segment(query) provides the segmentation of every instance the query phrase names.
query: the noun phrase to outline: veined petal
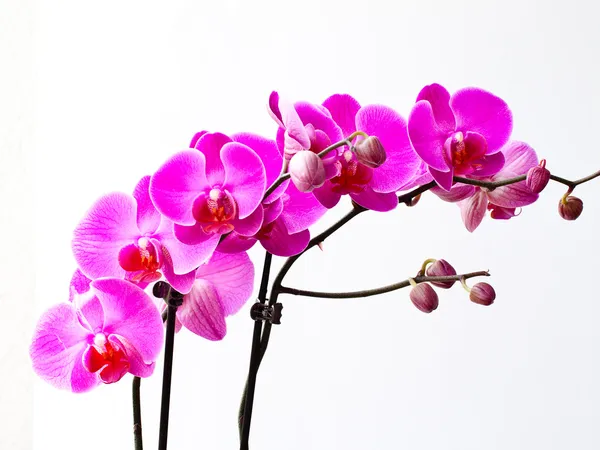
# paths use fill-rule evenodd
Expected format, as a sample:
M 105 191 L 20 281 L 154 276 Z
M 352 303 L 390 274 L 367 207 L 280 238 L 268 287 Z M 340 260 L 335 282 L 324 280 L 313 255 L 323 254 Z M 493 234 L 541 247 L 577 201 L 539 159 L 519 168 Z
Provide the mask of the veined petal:
M 447 191 L 450 191 L 453 185 L 453 181 L 454 171 L 451 169 L 450 171 L 444 172 L 439 171 L 429 166 L 429 172 L 438 185 L 443 189 Z
M 106 195 L 97 200 L 74 230 L 74 236 L 72 242 L 72 249 L 77 263 L 84 274 L 91 279 L 105 276 L 123 277 L 125 271 L 119 266 L 118 255 L 121 248 L 131 243 L 140 236 L 136 220 L 137 210 L 135 200 L 132 196 L 119 192 Z
M 420 161 L 413 150 L 408 136 L 406 122 L 397 112 L 387 106 L 379 105 L 367 105 L 359 110 L 356 117 L 356 128 L 372 136 L 376 136 L 380 141 L 385 151 L 387 158 L 383 164 L 373 171 L 373 175 L 369 184 L 373 191 L 386 193 L 395 191 L 412 178 L 419 166 Z
M 137 204 L 137 222 L 138 228 L 141 234 L 150 234 L 155 232 L 159 226 L 161 218 L 160 214 L 150 199 L 149 189 L 151 176 L 144 176 L 138 183 L 135 188 L 133 194 Z
M 344 137 L 349 137 L 352 133 L 356 131 L 356 126 L 355 117 L 361 107 L 359 103 L 351 96 L 347 94 L 335 94 L 326 99 L 323 103 L 323 105 L 330 113 L 332 118 L 341 129 Z
M 183 225 L 194 225 L 196 221 L 193 216 L 192 209 L 195 199 L 209 187 L 205 172 L 205 159 L 204 154 L 196 150 L 185 150 L 174 155 L 165 162 L 151 178 L 150 187 L 150 195 L 152 200 L 159 212 L 174 222 Z
M 248 236 L 242 236 L 238 234 L 234 231 L 227 235 L 219 243 L 216 249 L 217 252 L 228 253 L 230 254 L 244 252 L 250 249 L 257 241 L 256 237 Z
M 75 295 L 78 294 L 82 294 L 88 292 L 90 288 L 91 279 L 87 277 L 82 273 L 80 269 L 77 269 L 74 273 L 72 277 L 70 282 L 69 297 L 69 301 L 72 302 Z
M 153 237 L 159 240 L 161 245 L 165 247 L 172 263 L 172 269 L 175 274 L 185 274 L 196 269 L 201 264 L 208 260 L 214 249 L 209 245 L 205 244 L 209 236 L 201 230 L 194 230 L 201 232 L 201 236 L 206 239 L 196 244 L 186 244 L 176 238 L 174 231 L 174 223 L 163 217 L 161 225 L 157 232 Z M 189 227 L 180 227 L 186 229 Z
M 241 133 L 231 136 L 234 141 L 245 145 L 255 151 L 261 160 L 265 168 L 266 182 L 267 187 L 271 186 L 278 178 L 281 173 L 283 165 L 283 159 L 277 147 L 275 141 L 250 133 Z M 269 203 L 281 196 L 287 187 L 289 180 L 285 180 L 264 202 Z
M 335 123 L 333 119 L 326 114 L 316 105 L 306 102 L 297 102 L 294 106 L 299 116 L 304 124 L 311 124 L 317 130 L 323 131 L 329 138 L 332 144 L 342 140 L 344 137 L 341 128 Z
M 448 171 L 449 167 L 444 156 L 444 145 L 447 135 L 444 129 L 439 127 L 435 120 L 431 104 L 427 101 L 421 100 L 414 105 L 408 119 L 408 134 L 413 147 L 418 156 L 428 165 L 439 171 Z
M 458 203 L 460 208 L 463 221 L 468 231 L 473 232 L 481 223 L 486 213 L 488 201 L 486 195 L 483 191 L 480 190 L 469 198 Z
M 439 127 L 441 129 L 448 134 L 452 133 L 456 127 L 456 121 L 450 105 L 450 94 L 443 86 L 434 83 L 423 88 L 418 95 L 416 101 L 426 100 L 430 103 L 435 120 Z
M 302 149 L 306 149 L 310 148 L 310 140 L 304 126 L 304 124 L 299 115 L 294 105 L 285 99 L 280 98 L 277 92 L 273 92 L 270 97 L 269 102 L 269 110 L 272 116 L 276 121 L 287 133 L 290 138 L 298 143 Z
M 158 357 L 164 341 L 162 320 L 158 310 L 150 297 L 141 289 L 129 282 L 112 278 L 104 278 L 93 281 L 92 285 L 105 312 L 104 329 L 105 334 L 116 334 L 122 336 L 139 352 L 145 362 L 152 362 Z
M 296 255 L 303 251 L 307 246 L 310 240 L 310 234 L 308 230 L 303 230 L 294 234 L 290 234 L 287 229 L 284 222 L 280 219 L 277 219 L 274 224 L 268 238 L 261 239 L 261 244 L 266 250 L 274 255 L 285 257 Z
M 368 185 L 361 193 L 349 193 L 350 197 L 357 203 L 362 206 L 371 210 L 383 212 L 389 211 L 395 209 L 398 204 L 398 198 L 396 194 L 392 192 L 390 193 L 382 193 L 374 192 Z
M 289 233 L 296 233 L 308 228 L 315 223 L 324 215 L 327 210 L 316 198 L 313 193 L 300 193 L 292 183 L 288 187 L 284 196 L 284 208 L 281 214 L 281 219 L 285 224 Z
M 167 281 L 174 289 L 181 293 L 185 294 L 189 292 L 195 279 L 195 269 L 191 270 L 190 272 L 178 275 L 174 272 L 174 268 L 172 258 L 167 248 L 163 246 L 162 249 L 163 262 L 162 271 Z
M 526 185 L 525 181 L 505 186 L 499 187 L 487 194 L 490 202 L 504 208 L 515 208 L 525 206 L 535 202 L 539 198 L 538 194 L 532 192 Z
M 500 171 L 505 164 L 505 157 L 502 152 L 498 152 L 490 155 L 486 155 L 478 161 L 479 167 L 470 174 L 469 173 L 469 177 L 488 177 L 494 175 Z
M 183 305 L 177 309 L 177 315 L 178 318 L 184 326 L 194 333 L 209 340 L 215 341 L 223 339 L 226 333 L 226 328 L 225 317 L 218 293 L 215 287 L 209 282 L 198 278 L 195 282 L 190 292 L 184 296 Z
M 505 101 L 486 91 L 478 88 L 465 88 L 454 93 L 450 100 L 450 105 L 456 117 L 456 131 L 468 131 L 477 132 L 485 137 L 488 147 L 487 154 L 496 153 L 508 140 L 512 131 L 512 114 Z
M 29 351 L 34 371 L 43 379 L 57 388 L 70 390 L 74 392 L 85 392 L 96 386 L 100 382 L 95 375 L 85 371 L 82 364 L 82 355 L 87 345 L 87 340 L 91 333 L 80 324 L 72 304 L 63 303 L 52 307 L 41 316 L 35 329 L 32 343 Z
M 254 267 L 251 260 L 246 253 L 227 254 L 225 253 L 215 252 L 209 262 L 199 267 L 196 273 L 197 284 L 199 280 L 204 280 L 211 283 L 218 293 L 224 316 L 234 314 L 240 310 L 252 294 L 254 279 Z
M 226 178 L 223 187 L 231 193 L 237 203 L 240 220 L 248 217 L 257 207 L 261 203 L 266 187 L 266 180 L 265 169 L 260 159 L 256 153 L 245 145 L 235 142 L 227 144 L 222 148 L 221 155 L 226 174 Z
M 494 179 L 503 179 L 526 174 L 531 167 L 537 166 L 539 162 L 536 152 L 526 143 L 518 141 L 511 141 L 502 147 L 501 151 L 504 156 L 505 160 L 504 166 Z
M 460 201 L 470 197 L 474 194 L 476 189 L 475 186 L 460 184 L 456 184 L 448 191 L 447 191 L 438 187 L 433 187 L 430 191 L 443 200 L 447 202 L 452 202 L 452 203 Z
M 229 137 L 221 133 L 205 133 L 198 141 L 195 146 L 195 148 L 204 154 L 206 166 L 206 177 L 210 186 L 221 185 L 224 183 L 225 177 L 225 169 L 221 159 L 221 151 L 224 145 L 232 141 Z
M 252 236 L 256 234 L 260 229 L 263 223 L 263 208 L 260 204 L 250 215 L 243 219 L 235 219 L 231 222 L 234 227 L 234 231 L 239 234 L 245 236 Z

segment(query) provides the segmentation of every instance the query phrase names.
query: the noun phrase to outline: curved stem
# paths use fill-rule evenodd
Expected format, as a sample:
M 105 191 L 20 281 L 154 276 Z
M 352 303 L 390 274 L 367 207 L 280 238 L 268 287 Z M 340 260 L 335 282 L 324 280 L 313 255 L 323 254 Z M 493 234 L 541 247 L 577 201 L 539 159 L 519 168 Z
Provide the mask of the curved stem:
M 238 426 L 240 437 L 240 450 L 248 450 L 249 442 L 249 436 L 253 405 L 257 374 L 261 358 L 260 347 L 263 324 L 263 321 L 256 321 L 254 325 L 248 376 L 240 404 L 238 416 Z M 272 256 L 273 255 L 266 251 L 258 297 L 258 302 L 265 303 L 266 301 Z
M 322 292 L 298 289 L 282 286 L 279 288 L 279 292 L 283 294 L 297 295 L 301 296 L 319 298 L 344 299 L 369 297 L 386 293 L 401 289 L 410 286 L 412 282 L 408 279 L 400 282 L 384 286 L 378 288 L 346 292 Z M 490 275 L 488 271 L 478 271 L 465 274 L 450 276 L 437 276 L 433 277 L 419 276 L 410 279 L 416 283 L 431 282 L 438 282 L 461 281 L 461 279 L 467 279 L 475 277 L 486 276 Z
M 141 378 L 137 376 L 133 378 L 132 387 L 133 420 L 134 446 L 134 450 L 143 450 L 142 428 L 141 413 L 141 399 L 140 392 Z

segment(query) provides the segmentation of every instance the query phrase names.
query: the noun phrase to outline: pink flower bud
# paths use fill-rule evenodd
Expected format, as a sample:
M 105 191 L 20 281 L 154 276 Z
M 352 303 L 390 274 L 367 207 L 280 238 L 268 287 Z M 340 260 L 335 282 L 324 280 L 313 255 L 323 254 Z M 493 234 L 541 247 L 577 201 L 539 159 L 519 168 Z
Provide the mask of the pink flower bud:
M 583 209 L 583 204 L 582 200 L 574 196 L 569 195 L 565 198 L 563 197 L 559 202 L 558 210 L 561 217 L 566 220 L 574 220 L 578 218 L 581 214 Z
M 435 291 L 429 284 L 425 283 L 420 283 L 413 287 L 410 293 L 410 298 L 414 305 L 421 311 L 425 313 L 430 313 L 438 307 L 439 303 L 438 295 Z
M 294 184 L 301 192 L 310 192 L 316 188 L 320 187 L 324 184 L 326 176 L 325 169 L 322 161 L 319 156 L 311 151 L 300 151 L 293 156 L 289 164 L 288 169 Z
M 482 305 L 487 306 L 491 305 L 495 300 L 496 294 L 493 288 L 490 284 L 483 282 L 479 282 L 472 287 L 470 291 L 470 300 L 475 303 Z
M 370 136 L 360 141 L 353 147 L 358 161 L 364 165 L 371 168 L 377 168 L 386 162 L 386 153 L 379 139 L 375 136 Z
M 531 191 L 535 193 L 539 193 L 545 188 L 548 183 L 550 179 L 550 171 L 545 168 L 546 160 L 542 159 L 539 165 L 534 167 L 530 168 L 526 176 L 526 185 Z
M 426 276 L 451 276 L 458 275 L 456 271 L 446 260 L 441 259 L 436 261 L 432 264 L 426 269 Z M 438 282 L 430 281 L 433 285 L 441 288 L 448 289 L 452 287 L 455 282 L 456 281 Z

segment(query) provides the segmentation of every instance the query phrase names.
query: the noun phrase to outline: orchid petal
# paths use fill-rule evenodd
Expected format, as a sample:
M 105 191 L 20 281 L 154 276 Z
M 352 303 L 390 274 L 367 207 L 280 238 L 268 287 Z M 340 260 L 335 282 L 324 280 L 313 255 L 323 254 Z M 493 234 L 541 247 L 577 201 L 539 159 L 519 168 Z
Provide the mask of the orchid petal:
M 526 186 L 525 181 L 499 187 L 487 193 L 490 202 L 504 208 L 515 208 L 525 206 L 534 203 L 539 198 L 538 194 L 534 193 Z
M 234 231 L 226 236 L 219 243 L 216 249 L 217 252 L 226 253 L 230 254 L 244 252 L 252 248 L 257 241 L 256 237 L 246 236 L 242 236 L 238 234 Z
M 435 120 L 431 104 L 427 101 L 421 100 L 414 105 L 408 119 L 408 134 L 413 147 L 418 156 L 428 165 L 439 171 L 447 171 L 450 169 L 444 156 L 444 145 L 447 135 L 446 131 L 437 124 Z
M 477 132 L 485 137 L 488 147 L 487 154 L 496 153 L 509 139 L 512 129 L 512 114 L 506 103 L 498 97 L 488 92 L 478 88 L 465 88 L 454 93 L 450 100 L 450 105 L 456 117 L 456 130 Z
M 306 229 L 315 223 L 324 215 L 327 210 L 316 198 L 312 193 L 300 193 L 294 185 L 290 183 L 283 198 L 284 208 L 281 214 L 281 219 L 285 224 L 289 233 L 296 233 Z
M 412 178 L 418 167 L 420 162 L 412 147 L 409 139 L 405 120 L 394 109 L 381 105 L 368 105 L 359 110 L 356 117 L 356 124 L 358 129 L 378 138 L 383 146 L 387 157 L 386 161 L 373 172 L 373 176 L 369 184 L 374 191 L 384 193 L 393 192 Z
M 197 279 L 195 287 L 199 280 L 205 280 L 215 287 L 218 293 L 223 313 L 226 317 L 239 311 L 242 307 L 252 295 L 254 279 L 254 267 L 251 260 L 246 253 L 227 254 L 216 251 L 209 262 L 199 267 L 195 274 Z
M 193 270 L 208 259 L 212 253 L 211 246 L 206 244 L 206 242 L 210 236 L 205 233 L 198 227 L 192 227 L 196 233 L 202 233 L 200 238 L 206 238 L 198 244 L 186 244 L 176 238 L 174 231 L 175 224 L 164 217 L 157 232 L 154 236 L 166 249 L 169 255 L 170 260 L 172 263 L 172 268 L 175 274 L 185 274 Z M 188 229 L 188 227 L 176 226 L 179 228 Z
M 189 147 L 190 148 L 194 149 L 198 141 L 203 135 L 207 133 L 207 131 L 203 131 L 205 130 L 195 133 L 190 142 Z
M 84 274 L 91 279 L 105 276 L 123 277 L 125 271 L 119 266 L 118 255 L 121 248 L 131 243 L 140 236 L 136 220 L 136 207 L 135 200 L 132 196 L 122 193 L 113 193 L 104 196 L 97 200 L 74 230 L 74 236 L 72 242 L 72 249 L 77 263 Z
M 112 344 L 116 344 L 125 351 L 129 365 L 128 372 L 137 377 L 148 377 L 153 374 L 155 366 L 155 362 L 146 362 L 136 348 L 130 344 L 128 340 L 121 336 L 113 334 L 108 336 L 108 341 Z
M 268 238 L 261 239 L 261 244 L 266 250 L 274 255 L 285 257 L 293 256 L 302 252 L 307 247 L 310 240 L 310 232 L 306 229 L 294 234 L 289 234 L 284 222 L 280 219 L 275 221 L 275 222 Z
M 138 228 L 141 234 L 150 234 L 156 231 L 160 225 L 161 216 L 152 202 L 149 194 L 150 176 L 144 176 L 138 183 L 135 188 L 133 194 L 137 204 L 137 222 Z
M 480 190 L 469 198 L 458 203 L 460 208 L 463 221 L 468 231 L 473 232 L 481 223 L 485 215 L 488 202 L 486 195 L 483 191 Z
M 358 204 L 370 210 L 384 212 L 392 210 L 396 208 L 398 204 L 398 198 L 396 194 L 392 192 L 390 193 L 380 193 L 373 191 L 368 185 L 361 193 L 350 193 L 350 197 Z
M 225 317 L 218 293 L 212 283 L 202 280 L 196 280 L 190 292 L 184 296 L 183 305 L 177 309 L 177 317 L 185 327 L 194 333 L 207 339 L 213 341 L 221 340 L 226 334 L 226 328 Z
M 127 340 L 140 354 L 145 362 L 152 362 L 157 358 L 162 348 L 163 340 L 163 329 L 162 320 L 159 312 L 152 300 L 143 290 L 129 282 L 112 278 L 93 280 L 92 285 L 103 308 L 105 316 L 104 323 L 104 332 L 108 334 L 118 334 Z
M 438 185 L 443 189 L 447 191 L 450 191 L 453 185 L 453 178 L 454 174 L 453 170 L 448 171 L 444 172 L 439 171 L 429 166 L 429 172 Z
M 221 157 L 225 170 L 226 176 L 223 188 L 228 190 L 232 195 L 237 203 L 239 216 L 242 219 L 248 217 L 257 207 L 261 203 L 266 187 L 266 180 L 265 169 L 260 159 L 256 153 L 245 145 L 235 142 L 225 144 L 221 151 Z
M 222 148 L 228 143 L 232 141 L 229 137 L 221 133 L 205 133 L 198 141 L 195 146 L 195 148 L 204 154 L 206 166 L 206 177 L 210 186 L 223 185 L 225 178 L 225 169 L 221 157 Z
M 167 281 L 174 289 L 181 293 L 185 294 L 190 291 L 195 279 L 195 268 L 188 273 L 180 274 L 176 274 L 174 271 L 174 266 L 172 258 L 167 248 L 163 246 L 162 251 L 163 260 L 162 271 Z
M 476 189 L 475 186 L 462 184 L 456 184 L 448 191 L 447 191 L 438 187 L 433 187 L 430 191 L 440 198 L 445 201 L 454 203 L 468 198 L 474 194 Z
M 505 158 L 505 164 L 498 174 L 497 178 L 507 178 L 526 174 L 531 167 L 537 166 L 539 162 L 536 152 L 527 143 L 516 141 L 511 141 L 502 147 L 501 151 Z
M 29 350 L 34 370 L 41 378 L 58 388 L 70 390 L 74 392 L 83 392 L 88 391 L 97 385 L 99 381 L 95 375 L 84 370 L 82 363 L 82 355 L 87 345 L 87 338 L 91 335 L 90 331 L 85 329 L 78 320 L 74 307 L 70 304 L 63 303 L 52 307 L 41 316 L 35 330 L 32 343 Z
M 263 208 L 260 204 L 249 216 L 243 219 L 235 219 L 230 222 L 234 227 L 235 232 L 241 235 L 246 236 L 252 236 L 256 234 L 260 229 L 263 223 Z
M 323 131 L 329 138 L 331 143 L 335 143 L 342 140 L 344 138 L 341 128 L 335 123 L 333 119 L 326 114 L 316 105 L 306 102 L 297 102 L 294 106 L 299 116 L 304 124 L 310 124 L 317 130 Z M 310 148 L 310 142 L 309 147 L 305 147 L 306 149 Z
M 174 155 L 165 162 L 151 178 L 150 187 L 150 195 L 152 200 L 159 212 L 174 222 L 183 225 L 192 225 L 196 223 L 192 213 L 193 202 L 201 193 L 209 189 L 208 181 L 205 172 L 205 159 L 204 154 L 196 150 L 185 150 Z
M 72 302 L 75 295 L 78 294 L 82 294 L 88 292 L 90 288 L 90 283 L 92 280 L 83 274 L 79 268 L 74 273 L 72 277 L 70 282 L 69 297 L 69 301 Z
M 332 118 L 341 129 L 344 137 L 348 137 L 356 131 L 356 126 L 355 117 L 361 107 L 359 103 L 351 96 L 347 94 L 335 94 L 326 99 L 323 103 L 323 105 L 330 113 Z
M 328 209 L 330 209 L 337 205 L 341 197 L 341 194 L 334 192 L 332 183 L 328 179 L 322 187 L 318 188 L 313 191 L 314 197 L 319 201 L 321 205 Z
M 434 83 L 423 88 L 418 95 L 416 101 L 427 100 L 431 105 L 433 115 L 437 124 L 441 130 L 448 134 L 452 133 L 455 129 L 456 125 L 456 120 L 453 112 L 450 106 L 450 94 L 443 86 Z
M 488 177 L 494 175 L 500 171 L 505 164 L 505 157 L 502 152 L 498 152 L 490 155 L 486 155 L 481 159 L 477 162 L 480 166 L 474 171 L 468 177 Z

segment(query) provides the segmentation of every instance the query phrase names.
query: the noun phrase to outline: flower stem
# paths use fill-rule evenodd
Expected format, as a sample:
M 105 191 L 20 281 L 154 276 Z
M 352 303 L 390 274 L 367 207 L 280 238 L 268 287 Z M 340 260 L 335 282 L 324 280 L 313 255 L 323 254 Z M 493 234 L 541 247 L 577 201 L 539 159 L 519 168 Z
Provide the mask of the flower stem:
M 260 352 L 260 347 L 263 325 L 263 321 L 256 321 L 254 325 L 248 376 L 240 405 L 238 417 L 238 424 L 240 436 L 240 450 L 248 450 L 250 427 L 252 415 L 254 394 L 255 393 L 256 379 L 261 357 Z M 267 300 L 266 296 L 267 292 L 270 272 L 272 257 L 271 253 L 266 251 L 258 297 L 258 301 L 264 304 Z
M 164 366 L 163 375 L 159 436 L 159 450 L 167 450 L 168 429 L 171 385 L 173 358 L 176 317 L 176 313 L 178 306 L 182 305 L 183 296 L 175 291 L 171 289 L 166 299 L 167 305 L 167 319 Z
M 141 413 L 141 400 L 140 393 L 141 377 L 134 377 L 132 384 L 132 396 L 133 412 L 133 416 L 134 450 L 143 450 L 142 428 Z
M 412 281 L 416 284 L 427 282 L 441 282 L 458 281 L 475 277 L 490 275 L 488 271 L 478 271 L 465 274 L 449 276 L 433 276 L 435 277 L 419 276 L 415 277 L 396 283 L 372 289 L 344 292 L 323 292 L 304 290 L 281 286 L 278 291 L 283 294 L 287 294 L 318 298 L 344 299 L 355 298 L 363 298 L 386 293 L 401 289 L 410 286 Z

